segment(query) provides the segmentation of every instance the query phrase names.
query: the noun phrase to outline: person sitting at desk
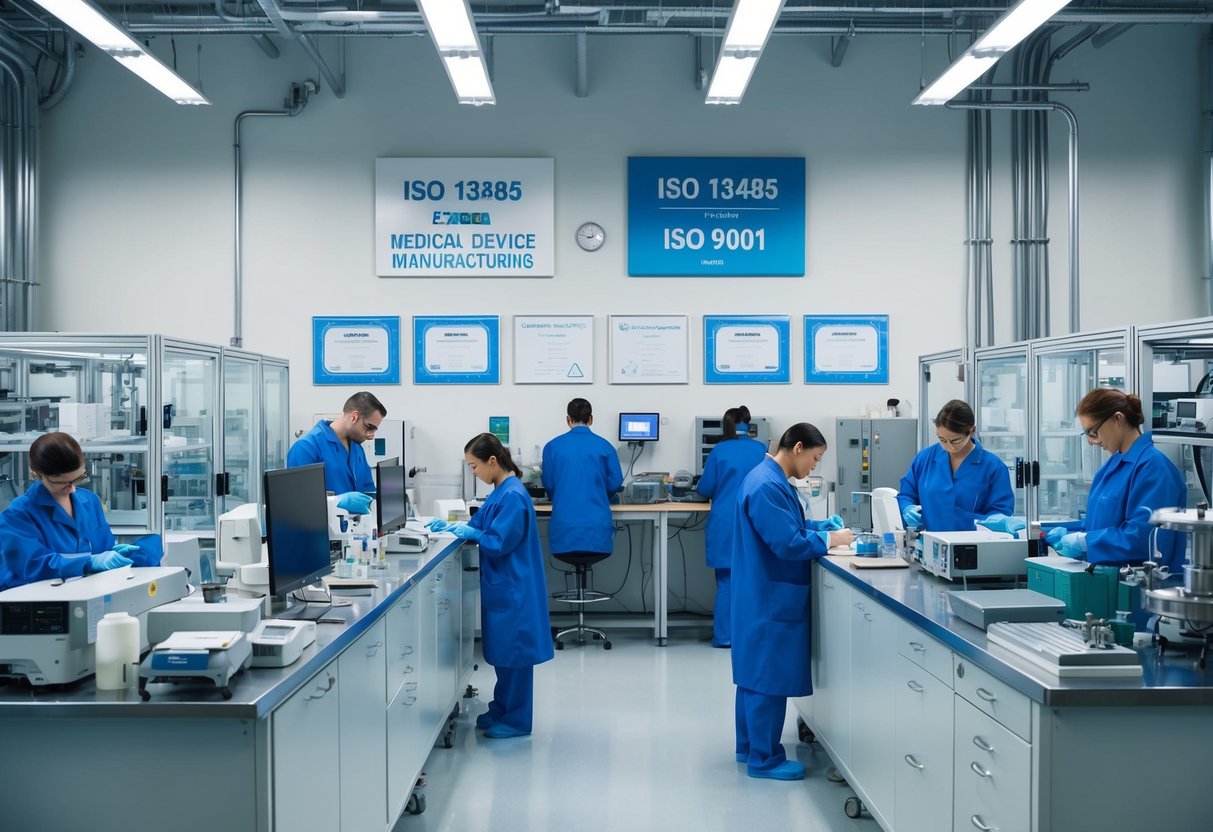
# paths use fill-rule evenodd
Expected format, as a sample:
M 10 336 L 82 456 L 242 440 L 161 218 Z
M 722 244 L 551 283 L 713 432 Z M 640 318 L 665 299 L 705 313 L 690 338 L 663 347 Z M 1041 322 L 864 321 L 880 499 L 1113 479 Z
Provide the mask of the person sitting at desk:
M 320 420 L 315 427 L 291 446 L 287 458 L 287 467 L 297 467 L 320 462 L 324 464 L 326 490 L 339 495 L 338 507 L 352 514 L 368 514 L 376 488 L 374 478 L 361 444 L 373 437 L 387 414 L 386 408 L 371 392 L 363 391 L 354 394 L 344 404 L 342 417 L 334 420 Z
M 614 526 L 610 508 L 610 497 L 621 489 L 623 480 L 618 454 L 609 442 L 591 431 L 593 420 L 591 404 L 585 398 L 573 398 L 566 407 L 568 431 L 548 442 L 542 451 L 542 483 L 553 506 L 548 537 L 552 555 L 607 555 L 613 551 Z
M 53 578 L 71 578 L 128 565 L 158 566 L 162 553 L 159 536 L 149 536 L 138 544 L 117 544 L 104 514 L 100 499 L 91 491 L 77 488 L 88 480 L 82 448 L 71 435 L 54 431 L 35 439 L 29 450 L 29 468 L 34 479 L 24 494 L 15 499 L 0 515 L 0 590 Z

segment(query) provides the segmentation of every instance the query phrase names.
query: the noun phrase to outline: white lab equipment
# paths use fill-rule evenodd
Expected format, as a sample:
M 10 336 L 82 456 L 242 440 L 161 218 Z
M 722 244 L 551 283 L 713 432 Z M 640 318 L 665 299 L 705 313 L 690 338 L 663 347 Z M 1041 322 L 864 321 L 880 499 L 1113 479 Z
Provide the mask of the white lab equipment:
M 229 576 L 228 588 L 260 595 L 269 594 L 268 556 L 262 537 L 257 503 L 246 503 L 220 516 L 217 536 L 216 571 L 219 576 Z
M 895 489 L 890 487 L 879 487 L 869 491 L 855 491 L 851 493 L 853 503 L 857 503 L 861 497 L 869 497 L 871 501 L 871 515 L 873 532 L 882 538 L 886 533 L 904 533 L 905 529 L 897 497 L 899 492 Z
M 241 631 L 200 631 L 196 632 L 175 633 L 151 651 L 140 667 L 139 692 L 142 699 L 147 702 L 152 696 L 145 686 L 150 682 L 177 682 L 194 679 L 210 680 L 218 689 L 225 700 L 233 697 L 229 687 L 231 678 L 250 664 L 252 651 L 249 639 Z
M 329 495 L 327 499 L 329 535 L 330 543 L 336 543 L 339 551 L 345 556 L 346 548 L 362 538 L 369 539 L 375 524 L 376 512 L 373 500 L 368 514 L 352 514 L 338 506 L 339 496 Z
M 944 580 L 979 579 L 1001 579 L 1010 580 L 1027 575 L 1027 559 L 1029 555 L 1029 541 L 982 529 L 973 531 L 923 532 L 918 541 L 919 548 L 918 559 L 924 570 Z
M 96 686 L 98 690 L 123 690 L 137 686 L 140 655 L 140 627 L 138 619 L 123 611 L 106 614 L 98 624 L 95 652 L 96 658 Z
M 206 603 L 200 591 L 187 598 L 160 606 L 147 614 L 147 632 L 148 642 L 154 645 L 163 641 L 176 632 L 199 631 L 237 630 L 250 633 L 262 619 L 263 598 L 242 597 L 230 592 L 222 602 Z
M 316 623 L 312 621 L 269 619 L 260 622 L 249 637 L 252 645 L 252 667 L 286 667 L 299 659 L 304 649 L 315 641 L 316 633 Z
M 433 514 L 437 518 L 449 521 L 465 520 L 469 517 L 467 505 L 463 499 L 436 499 L 433 505 Z

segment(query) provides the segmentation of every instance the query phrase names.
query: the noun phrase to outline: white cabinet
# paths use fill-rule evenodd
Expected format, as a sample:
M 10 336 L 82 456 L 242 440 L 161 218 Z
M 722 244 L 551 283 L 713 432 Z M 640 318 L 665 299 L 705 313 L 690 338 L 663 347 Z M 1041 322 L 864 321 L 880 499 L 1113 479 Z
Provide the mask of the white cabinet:
M 953 690 L 918 664 L 904 657 L 897 659 L 899 672 L 895 695 L 895 776 L 894 827 L 897 832 L 939 832 L 951 827 L 953 784 Z
M 428 755 L 430 747 L 428 740 L 422 737 L 421 702 L 422 686 L 419 642 L 421 633 L 419 591 L 421 586 L 410 592 L 388 611 L 386 618 L 388 657 L 387 689 L 389 698 L 386 712 L 387 756 L 387 813 L 389 820 L 394 820 L 402 812 L 415 780 Z
M 420 625 L 418 591 L 414 589 L 392 607 L 385 616 L 386 625 L 385 634 L 386 664 L 385 685 L 383 689 L 383 704 L 390 703 L 407 685 L 407 691 L 419 696 L 420 678 Z
M 862 790 L 868 809 L 886 828 L 893 818 L 894 772 L 895 685 L 898 678 L 897 619 L 891 611 L 875 600 L 860 593 L 853 593 L 851 608 L 851 740 L 850 767 L 856 784 Z
M 955 709 L 954 738 L 954 832 L 998 830 L 1002 832 L 1029 832 L 1033 815 L 1031 746 L 1007 728 L 958 694 L 954 697 Z
M 302 829 L 339 829 L 341 800 L 340 780 L 338 667 L 335 661 L 327 665 L 287 699 L 272 715 L 274 812 L 273 820 L 275 832 L 297 832 Z
M 426 669 L 426 676 L 422 681 L 419 691 L 420 716 L 421 724 L 426 727 L 434 726 L 435 730 L 429 734 L 428 741 L 432 743 L 436 730 L 437 722 L 446 715 L 441 711 L 448 692 L 439 689 L 439 669 L 437 663 L 437 624 L 439 582 L 446 565 L 442 564 L 429 574 L 415 590 L 420 610 L 420 621 L 418 651 L 421 666 Z
M 341 832 L 360 832 L 385 828 L 387 821 L 385 811 L 387 788 L 387 753 L 385 735 L 385 717 L 382 691 L 385 687 L 385 620 L 381 619 L 341 654 L 337 661 L 341 685 L 339 690 L 340 716 Z
M 826 743 L 838 764 L 847 765 L 850 759 L 851 737 L 851 620 L 853 591 L 844 581 L 818 566 L 814 579 L 814 635 L 813 678 L 814 692 L 811 698 L 811 721 L 821 740 Z
M 438 696 L 436 705 L 437 717 L 444 721 L 448 715 L 452 696 L 459 684 L 460 662 L 460 637 L 462 621 L 461 609 L 463 592 L 461 558 L 451 558 L 437 570 L 437 591 L 435 595 L 435 613 L 437 670 L 436 689 Z

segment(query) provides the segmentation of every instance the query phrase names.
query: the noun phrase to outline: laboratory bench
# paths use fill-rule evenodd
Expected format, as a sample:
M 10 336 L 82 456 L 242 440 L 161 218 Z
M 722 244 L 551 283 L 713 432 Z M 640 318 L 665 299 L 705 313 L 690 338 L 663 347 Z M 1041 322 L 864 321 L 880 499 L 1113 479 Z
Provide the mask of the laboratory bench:
M 92 678 L 70 686 L 35 687 L 23 682 L 0 683 L 0 729 L 5 753 L 0 756 L 0 814 L 5 828 L 119 830 L 167 825 L 181 832 L 223 829 L 254 832 L 317 830 L 390 830 L 407 803 L 422 767 L 436 741 L 446 739 L 471 669 L 479 584 L 476 547 L 443 537 L 419 555 L 388 555 L 388 569 L 372 573 L 380 586 L 367 595 L 333 593 L 351 604 L 333 609 L 346 623 L 318 623 L 316 641 L 286 668 L 248 668 L 232 678 L 227 701 L 212 684 L 148 684 L 151 699 L 144 703 L 135 691 L 96 691 Z
M 917 569 L 853 569 L 850 557 L 830 556 L 814 564 L 812 616 L 813 695 L 793 700 L 804 724 L 803 737 L 814 735 L 866 808 L 887 832 L 1002 830 L 1006 832 L 1065 832 L 1076 829 L 1135 832 L 1143 828 L 1195 829 L 1206 814 L 1207 797 L 1187 782 L 1187 774 L 1206 770 L 1213 741 L 1213 670 L 1196 668 L 1194 654 L 1172 649 L 1162 656 L 1151 646 L 1139 649 L 1142 677 L 1060 678 L 987 642 L 986 633 L 951 614 L 947 592 L 961 587 Z

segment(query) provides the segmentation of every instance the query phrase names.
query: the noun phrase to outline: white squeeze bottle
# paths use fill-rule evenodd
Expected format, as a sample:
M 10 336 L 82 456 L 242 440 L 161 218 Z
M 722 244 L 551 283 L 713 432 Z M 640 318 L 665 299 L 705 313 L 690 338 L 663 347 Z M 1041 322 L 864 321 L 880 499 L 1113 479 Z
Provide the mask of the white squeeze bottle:
M 107 613 L 97 625 L 96 654 L 96 689 L 101 690 L 119 690 L 135 687 L 137 683 L 140 647 L 140 632 L 139 621 L 125 612 Z

